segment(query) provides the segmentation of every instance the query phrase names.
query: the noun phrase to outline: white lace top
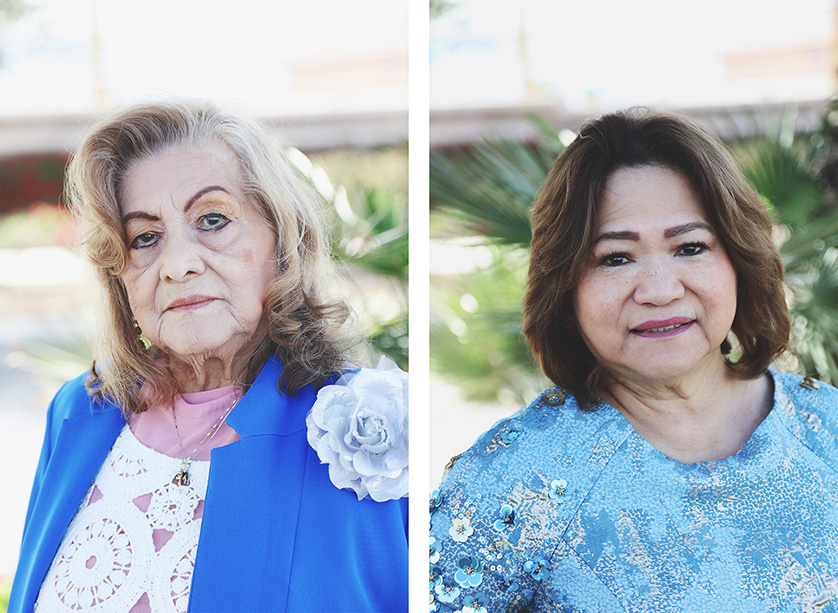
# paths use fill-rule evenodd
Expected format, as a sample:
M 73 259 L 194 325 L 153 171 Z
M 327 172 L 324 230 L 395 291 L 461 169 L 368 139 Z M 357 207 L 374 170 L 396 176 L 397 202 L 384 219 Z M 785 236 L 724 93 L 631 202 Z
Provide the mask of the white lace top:
M 42 584 L 35 610 L 49 613 L 76 612 L 175 612 L 186 611 L 206 492 L 210 461 L 195 461 L 189 469 L 190 483 L 179 487 L 173 479 L 181 465 L 180 459 L 167 456 L 142 444 L 127 425 L 122 430 L 70 524 Z

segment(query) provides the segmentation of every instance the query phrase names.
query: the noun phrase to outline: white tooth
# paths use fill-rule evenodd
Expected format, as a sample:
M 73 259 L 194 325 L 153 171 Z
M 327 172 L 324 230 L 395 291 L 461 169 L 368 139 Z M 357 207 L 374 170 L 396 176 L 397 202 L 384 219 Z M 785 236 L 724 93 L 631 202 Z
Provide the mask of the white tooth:
M 661 328 L 652 328 L 647 331 L 655 332 L 659 332 L 671 330 L 681 326 L 683 324 L 676 324 L 674 325 L 673 325 Z

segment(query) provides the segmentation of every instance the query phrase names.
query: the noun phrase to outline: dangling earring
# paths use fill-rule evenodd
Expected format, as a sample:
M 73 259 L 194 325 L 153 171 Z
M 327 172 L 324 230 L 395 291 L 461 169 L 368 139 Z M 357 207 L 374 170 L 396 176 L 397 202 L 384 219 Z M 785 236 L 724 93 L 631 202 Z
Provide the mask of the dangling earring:
M 144 335 L 136 319 L 134 319 L 133 325 L 136 335 L 137 340 L 139 341 L 141 345 L 144 350 L 148 350 L 152 344 L 150 340 L 146 337 Z

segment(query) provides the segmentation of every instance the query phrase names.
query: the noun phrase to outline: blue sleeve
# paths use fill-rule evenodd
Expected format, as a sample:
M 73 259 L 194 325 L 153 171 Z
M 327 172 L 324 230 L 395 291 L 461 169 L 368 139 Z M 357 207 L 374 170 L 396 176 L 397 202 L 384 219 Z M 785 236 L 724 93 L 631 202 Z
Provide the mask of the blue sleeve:
M 808 377 L 804 378 L 798 375 L 776 371 L 772 371 L 776 386 L 780 388 L 788 400 L 780 403 L 781 414 L 787 427 L 796 439 L 834 469 L 838 471 L 838 389 L 828 384 Z
M 438 490 L 431 495 L 430 577 L 431 611 L 460 611 L 465 607 L 486 611 L 519 611 L 532 599 L 546 568 L 537 566 L 543 557 L 535 548 L 528 547 L 521 541 L 522 529 L 516 522 L 516 505 L 510 503 L 497 466 L 487 464 L 482 452 L 488 447 L 494 450 L 493 441 L 502 441 L 503 433 L 510 432 L 511 419 L 500 422 L 479 438 L 472 448 L 451 460 Z M 522 547 L 530 550 L 528 554 L 521 551 Z M 493 481 L 496 487 L 488 487 Z
M 606 612 L 623 611 L 621 606 L 565 538 L 567 527 L 613 453 L 627 434 L 610 412 L 580 413 L 574 399 L 557 388 L 546 390 L 529 405 L 484 433 L 468 451 L 450 461 L 439 489 L 431 496 L 430 586 L 432 611 L 553 611 Z
M 33 567 L 40 565 L 43 561 L 38 559 L 38 542 L 43 528 L 41 516 L 37 510 L 41 498 L 55 495 L 49 487 L 44 488 L 45 479 L 52 460 L 60 429 L 65 419 L 76 410 L 86 410 L 92 405 L 84 384 L 85 374 L 64 384 L 51 402 L 46 415 L 46 428 L 39 461 L 36 470 L 27 510 L 21 543 L 21 551 L 8 605 L 8 611 L 22 611 L 32 607 L 26 601 L 32 597 L 31 573 Z
M 40 493 L 43 481 L 51 456 L 53 448 L 63 416 L 56 420 L 55 414 L 59 409 L 58 405 L 62 405 L 65 397 L 73 392 L 72 388 L 78 386 L 79 380 L 75 379 L 64 384 L 49 405 L 46 415 L 46 423 L 44 439 L 38 464 L 35 473 L 33 485 L 30 495 L 23 532 L 24 538 L 28 529 L 35 504 Z

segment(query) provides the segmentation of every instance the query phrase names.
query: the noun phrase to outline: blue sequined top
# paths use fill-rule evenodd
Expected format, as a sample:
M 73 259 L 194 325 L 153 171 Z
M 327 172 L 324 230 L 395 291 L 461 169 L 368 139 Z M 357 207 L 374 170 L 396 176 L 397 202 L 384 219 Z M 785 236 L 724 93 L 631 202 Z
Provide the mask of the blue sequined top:
M 642 438 L 615 408 L 602 403 L 592 412 L 581 412 L 572 396 L 555 387 L 544 391 L 531 404 L 483 434 L 469 450 L 449 462 L 440 488 L 431 495 L 430 585 L 432 610 L 480 613 L 507 611 L 622 612 L 838 612 L 838 389 L 800 376 L 771 371 L 774 382 L 774 407 L 738 453 L 726 460 L 685 465 L 664 455 Z

